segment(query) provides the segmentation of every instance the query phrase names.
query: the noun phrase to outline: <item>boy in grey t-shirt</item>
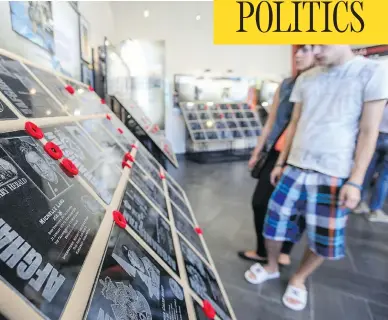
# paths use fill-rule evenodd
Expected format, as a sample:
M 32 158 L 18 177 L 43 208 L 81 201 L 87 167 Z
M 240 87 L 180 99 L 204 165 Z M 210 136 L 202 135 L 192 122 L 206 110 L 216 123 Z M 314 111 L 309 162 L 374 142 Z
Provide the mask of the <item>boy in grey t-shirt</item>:
M 294 310 L 303 310 L 307 303 L 306 278 L 326 259 L 341 259 L 345 254 L 345 228 L 349 209 L 354 209 L 358 204 L 365 173 L 374 151 L 385 104 L 388 99 L 388 70 L 378 62 L 360 57 L 355 57 L 349 45 L 315 45 L 314 50 L 319 66 L 301 75 L 296 82 L 290 101 L 295 103 L 293 114 L 287 133 L 285 146 L 271 175 L 271 181 L 277 186 L 270 199 L 264 230 L 268 255 L 268 265 L 255 264 L 245 274 L 246 281 L 256 284 L 279 277 L 277 260 L 283 241 L 297 241 L 301 237 L 296 222 L 301 214 L 305 215 L 309 245 L 298 270 L 292 277 L 283 298 L 283 304 Z

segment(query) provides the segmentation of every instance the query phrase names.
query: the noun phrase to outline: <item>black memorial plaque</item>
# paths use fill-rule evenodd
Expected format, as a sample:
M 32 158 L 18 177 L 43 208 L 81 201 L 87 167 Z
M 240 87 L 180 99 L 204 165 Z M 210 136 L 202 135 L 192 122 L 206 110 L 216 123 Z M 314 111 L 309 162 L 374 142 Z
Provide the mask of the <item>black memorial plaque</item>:
M 87 89 L 87 88 L 75 86 L 79 89 L 77 89 L 75 95 L 80 101 L 81 102 L 81 106 L 80 111 L 77 110 L 81 115 L 106 113 L 110 111 L 108 107 L 105 105 L 101 103 L 101 99 L 94 91 L 92 92 Z
M 179 187 L 172 177 L 171 178 L 168 174 L 166 177 L 166 180 L 168 184 L 169 190 L 172 189 L 174 189 L 175 193 L 176 193 L 182 198 L 180 199 L 185 199 L 185 196 L 183 192 Z
M 81 128 L 77 123 L 73 123 L 66 125 L 61 125 L 51 128 L 44 128 L 43 130 L 47 139 L 54 142 L 62 149 L 64 156 L 68 158 L 78 167 L 80 176 L 86 180 L 93 189 L 101 198 L 105 203 L 109 204 L 112 198 L 121 174 L 120 170 L 115 165 L 122 162 L 120 158 L 116 159 L 109 149 L 100 150 Z
M 121 163 L 126 152 L 116 142 L 107 132 L 104 128 L 102 124 L 103 119 L 92 119 L 90 120 L 81 121 L 80 124 L 85 131 L 99 144 L 102 149 L 106 150 L 107 154 L 110 154 L 111 159 L 110 162 L 114 161 L 117 166 L 121 166 Z
M 20 113 L 29 118 L 34 117 L 44 117 L 63 116 L 67 114 L 61 109 L 59 104 L 38 84 L 27 70 L 17 61 L 4 56 L 0 55 L 0 90 L 18 110 Z
M 105 211 L 93 197 L 74 179 L 67 177 L 56 162 L 46 155 L 41 144 L 23 132 L 15 132 L 0 135 L 0 268 L 0 279 L 13 288 L 39 311 L 50 319 L 59 319 L 95 236 Z
M 139 192 L 129 181 L 124 195 L 120 210 L 122 212 L 131 228 L 169 265 L 175 273 L 179 274 L 177 266 L 176 255 L 173 243 L 170 226 L 166 221 L 150 203 Z
M 160 187 L 161 188 L 163 188 L 163 184 L 162 180 L 160 176 L 160 171 L 159 167 L 155 167 L 148 159 L 145 155 L 144 153 L 139 150 L 136 154 L 136 161 L 145 171 L 149 173 L 154 180 Z
M 123 126 L 121 122 L 117 123 L 117 128 L 113 125 L 112 120 L 109 120 L 105 118 L 105 119 L 98 120 L 101 125 L 102 126 L 121 144 L 125 151 L 130 151 L 131 147 L 131 144 L 135 143 L 137 140 L 133 135 L 131 140 L 130 138 L 129 140 L 129 131 Z M 119 129 L 121 129 L 122 133 L 119 132 Z M 128 131 L 126 132 L 123 131 Z
M 4 101 L 0 100 L 0 120 L 9 120 L 18 119 L 18 118 L 9 108 Z M 0 88 L 1 86 L 1 79 L 0 81 Z
M 172 201 L 180 210 L 188 219 L 194 223 L 188 206 L 184 200 L 179 196 L 178 195 L 176 190 L 169 184 L 168 186 L 169 196 Z
M 155 205 L 166 217 L 168 217 L 166 199 L 163 192 L 155 183 L 152 178 L 145 173 L 136 163 L 133 163 L 132 170 L 130 176 L 131 181 L 133 181 L 139 188 Z
M 203 308 L 197 301 L 193 300 L 194 307 L 196 316 L 196 320 L 210 320 L 204 312 Z
M 112 237 L 109 243 L 114 243 L 114 248 L 108 248 L 96 285 L 86 319 L 95 320 L 122 320 L 126 319 L 163 320 L 188 320 L 188 317 L 183 288 L 126 232 L 116 226 L 112 233 Z
M 172 203 L 172 210 L 176 227 L 179 232 L 187 239 L 190 244 L 194 246 L 197 251 L 207 260 L 208 260 L 203 246 L 201 240 L 199 236 L 196 232 L 194 228 L 189 222 L 181 213 L 182 212 L 177 211 L 176 207 Z
M 65 84 L 64 84 L 58 79 L 56 75 L 42 69 L 31 66 L 28 65 L 28 67 L 34 74 L 59 101 L 63 104 L 68 104 L 72 97 L 72 96 L 65 88 Z
M 217 314 L 222 320 L 230 320 L 231 318 L 225 301 L 219 286 L 212 270 L 204 264 L 202 260 L 198 257 L 194 251 L 190 249 L 188 245 L 180 238 L 181 249 L 182 247 L 182 253 L 185 263 L 186 270 L 191 288 L 198 296 L 204 300 L 207 300 L 211 303 Z

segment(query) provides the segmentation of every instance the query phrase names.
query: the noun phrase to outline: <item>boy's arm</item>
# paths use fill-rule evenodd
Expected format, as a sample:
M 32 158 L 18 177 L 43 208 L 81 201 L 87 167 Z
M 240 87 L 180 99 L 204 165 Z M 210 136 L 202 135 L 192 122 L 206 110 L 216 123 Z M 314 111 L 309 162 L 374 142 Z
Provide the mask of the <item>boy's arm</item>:
M 340 201 L 343 206 L 353 210 L 359 203 L 361 195 L 361 190 L 360 190 L 352 184 L 355 184 L 359 186 L 363 185 L 364 178 L 376 147 L 376 143 L 379 133 L 379 127 L 382 119 L 385 106 L 387 102 L 386 100 L 381 100 L 377 101 L 365 102 L 360 122 L 360 130 L 356 147 L 354 163 L 350 177 L 348 181 L 350 184 L 345 184 L 342 188 L 340 194 Z

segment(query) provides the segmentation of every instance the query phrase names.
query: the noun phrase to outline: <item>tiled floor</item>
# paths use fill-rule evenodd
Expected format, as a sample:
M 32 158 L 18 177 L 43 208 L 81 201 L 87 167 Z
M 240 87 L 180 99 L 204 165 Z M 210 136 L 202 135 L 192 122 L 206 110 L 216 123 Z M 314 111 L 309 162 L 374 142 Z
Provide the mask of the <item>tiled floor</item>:
M 351 216 L 348 225 L 348 237 L 347 258 L 336 262 L 327 262 L 313 275 L 308 284 L 309 294 L 308 308 L 302 312 L 294 312 L 285 308 L 281 303 L 281 298 L 290 274 L 296 267 L 304 249 L 304 243 L 296 245 L 292 253 L 293 265 L 282 273 L 281 281 L 274 281 L 258 286 L 248 284 L 243 277 L 244 272 L 251 264 L 236 257 L 237 250 L 254 248 L 254 236 L 252 215 L 250 200 L 255 183 L 250 177 L 245 162 L 240 162 L 217 164 L 198 164 L 186 161 L 181 161 L 179 170 L 169 169 L 170 173 L 180 182 L 186 191 L 198 220 L 204 231 L 204 235 L 237 316 L 238 320 L 346 320 L 388 320 L 388 224 L 369 223 L 363 216 Z

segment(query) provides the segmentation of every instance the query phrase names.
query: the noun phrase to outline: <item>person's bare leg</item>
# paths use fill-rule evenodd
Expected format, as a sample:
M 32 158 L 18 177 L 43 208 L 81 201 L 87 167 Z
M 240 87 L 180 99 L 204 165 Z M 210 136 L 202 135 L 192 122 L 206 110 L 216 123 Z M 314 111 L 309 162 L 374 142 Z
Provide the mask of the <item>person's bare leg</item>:
M 320 256 L 317 255 L 313 252 L 307 247 L 305 251 L 304 256 L 298 269 L 294 275 L 291 278 L 289 282 L 292 285 L 299 288 L 304 288 L 305 290 L 305 283 L 308 277 L 324 262 L 324 258 Z
M 258 260 L 262 260 L 265 261 L 266 259 L 267 258 L 258 255 L 256 251 L 252 250 L 248 251 L 246 251 L 244 252 L 247 257 L 253 258 Z
M 264 266 L 264 269 L 269 273 L 273 273 L 278 272 L 278 260 L 281 250 L 283 243 L 282 241 L 277 241 L 266 239 L 265 242 L 267 253 L 267 257 L 268 261 L 267 265 Z
M 289 255 L 284 253 L 280 253 L 278 260 L 278 263 L 282 265 L 286 266 L 291 264 L 291 259 Z

